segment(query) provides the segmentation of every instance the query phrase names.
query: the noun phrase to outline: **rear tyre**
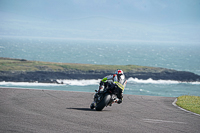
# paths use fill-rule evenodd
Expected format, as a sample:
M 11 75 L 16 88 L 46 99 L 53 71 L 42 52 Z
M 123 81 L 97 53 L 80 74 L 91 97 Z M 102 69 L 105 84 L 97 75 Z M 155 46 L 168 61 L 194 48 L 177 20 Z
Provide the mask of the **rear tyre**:
M 111 98 L 111 95 L 107 94 L 105 94 L 105 97 L 96 105 L 96 109 L 97 111 L 101 111 L 105 106 L 107 106 Z

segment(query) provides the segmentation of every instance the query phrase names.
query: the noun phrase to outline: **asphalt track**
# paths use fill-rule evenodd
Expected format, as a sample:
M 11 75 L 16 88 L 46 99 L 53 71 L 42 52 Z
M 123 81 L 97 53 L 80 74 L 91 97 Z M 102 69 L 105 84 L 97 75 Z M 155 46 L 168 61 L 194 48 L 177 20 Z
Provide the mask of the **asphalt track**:
M 93 98 L 93 93 L 76 92 L 58 91 L 37 90 L 23 89 L 18 89 L 0 88 L 0 132 L 3 133 L 62 133 L 67 132 L 71 133 L 82 132 L 93 132 L 98 133 L 107 132 L 120 133 L 124 132 L 137 133 L 193 133 L 200 131 L 200 116 L 195 115 L 184 111 L 172 105 L 175 98 L 171 97 L 137 96 L 139 95 L 124 95 L 124 100 L 122 104 L 115 104 L 111 107 L 107 107 L 101 112 L 89 109 L 90 104 Z

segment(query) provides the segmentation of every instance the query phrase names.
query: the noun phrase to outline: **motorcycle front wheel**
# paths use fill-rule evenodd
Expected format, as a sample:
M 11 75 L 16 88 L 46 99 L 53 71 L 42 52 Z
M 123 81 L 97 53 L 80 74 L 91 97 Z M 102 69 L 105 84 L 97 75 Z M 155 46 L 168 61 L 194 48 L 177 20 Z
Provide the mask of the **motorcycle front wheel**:
M 97 111 L 101 111 L 105 106 L 107 106 L 111 98 L 111 95 L 109 94 L 105 94 L 104 98 L 96 105 L 96 109 Z

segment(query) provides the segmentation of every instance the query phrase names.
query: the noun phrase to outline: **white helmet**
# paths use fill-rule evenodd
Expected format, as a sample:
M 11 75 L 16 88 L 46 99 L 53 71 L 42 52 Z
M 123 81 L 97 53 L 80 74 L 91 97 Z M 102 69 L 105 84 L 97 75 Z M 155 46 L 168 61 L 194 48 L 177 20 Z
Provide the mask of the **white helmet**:
M 123 71 L 119 69 L 115 71 L 115 74 L 123 74 Z

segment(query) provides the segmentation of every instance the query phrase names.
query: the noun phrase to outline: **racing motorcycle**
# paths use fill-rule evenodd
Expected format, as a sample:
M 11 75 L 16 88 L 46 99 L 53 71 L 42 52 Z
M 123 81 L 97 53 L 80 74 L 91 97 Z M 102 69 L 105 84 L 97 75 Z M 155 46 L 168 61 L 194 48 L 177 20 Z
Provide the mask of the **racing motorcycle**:
M 95 90 L 96 94 L 94 96 L 94 101 L 95 102 L 91 103 L 90 108 L 93 109 L 95 108 L 97 111 L 101 111 L 104 107 L 111 106 L 112 106 L 113 103 L 116 103 L 120 100 L 117 98 L 117 94 L 116 94 L 114 89 L 108 88 L 106 88 L 102 87 L 99 91 Z

